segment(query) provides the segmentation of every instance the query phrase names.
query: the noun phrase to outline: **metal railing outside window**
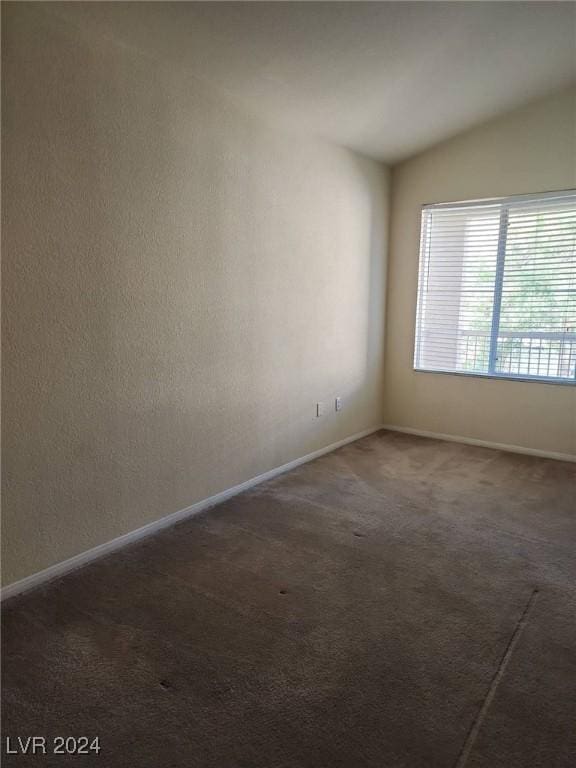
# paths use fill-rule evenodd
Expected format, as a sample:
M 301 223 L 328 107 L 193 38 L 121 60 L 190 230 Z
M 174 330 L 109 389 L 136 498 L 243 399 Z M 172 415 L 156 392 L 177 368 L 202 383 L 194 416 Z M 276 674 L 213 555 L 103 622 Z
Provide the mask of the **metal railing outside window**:
M 576 383 L 576 191 L 569 191 L 481 201 L 423 206 L 414 367 L 420 370 L 568 383 Z

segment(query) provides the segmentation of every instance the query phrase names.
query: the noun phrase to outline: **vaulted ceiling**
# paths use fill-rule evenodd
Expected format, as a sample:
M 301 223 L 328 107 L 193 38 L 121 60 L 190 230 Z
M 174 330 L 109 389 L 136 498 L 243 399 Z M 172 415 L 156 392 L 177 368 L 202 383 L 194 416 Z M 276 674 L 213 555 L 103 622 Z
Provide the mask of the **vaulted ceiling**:
M 144 50 L 148 55 L 178 63 L 200 79 L 232 95 L 252 110 L 384 161 L 395 162 L 474 125 L 568 85 L 576 79 L 576 4 L 572 2 L 195 2 L 130 2 L 126 3 L 68 3 L 65 12 L 73 15 L 78 23 L 95 25 L 101 32 Z

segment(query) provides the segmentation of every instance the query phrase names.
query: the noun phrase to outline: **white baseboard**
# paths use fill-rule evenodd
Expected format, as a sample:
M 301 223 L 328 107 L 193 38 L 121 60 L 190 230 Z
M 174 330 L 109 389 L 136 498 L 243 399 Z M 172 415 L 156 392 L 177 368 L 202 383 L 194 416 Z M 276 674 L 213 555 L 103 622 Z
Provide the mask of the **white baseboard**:
M 478 446 L 509 452 L 569 462 L 576 462 L 576 455 L 549 451 L 483 440 L 461 436 L 433 432 L 407 427 L 392 425 L 383 425 L 382 429 L 429 438 Z
M 113 552 L 129 544 L 151 535 L 162 529 L 206 510 L 248 489 L 341 447 L 380 430 L 382 426 L 377 426 L 362 431 L 254 477 L 244 482 L 139 528 L 47 568 L 3 587 L 0 593 L 0 600 L 5 600 L 28 591 L 85 565 L 103 556 Z

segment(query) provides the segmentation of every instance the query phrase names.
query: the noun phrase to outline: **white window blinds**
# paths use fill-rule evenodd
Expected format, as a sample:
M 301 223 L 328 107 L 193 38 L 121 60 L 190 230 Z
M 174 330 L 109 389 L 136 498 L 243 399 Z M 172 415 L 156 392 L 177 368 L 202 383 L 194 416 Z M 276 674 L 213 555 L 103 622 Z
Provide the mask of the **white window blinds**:
M 475 202 L 431 205 L 423 208 L 422 219 L 415 355 L 415 369 L 551 381 L 576 381 L 576 191 Z

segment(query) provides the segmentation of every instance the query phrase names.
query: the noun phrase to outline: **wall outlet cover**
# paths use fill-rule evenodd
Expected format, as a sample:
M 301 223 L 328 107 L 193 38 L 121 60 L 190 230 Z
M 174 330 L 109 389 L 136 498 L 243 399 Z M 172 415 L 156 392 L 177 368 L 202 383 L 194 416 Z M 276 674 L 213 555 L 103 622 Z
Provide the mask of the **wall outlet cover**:
M 316 416 L 319 417 L 323 416 L 325 412 L 325 406 L 323 402 L 318 402 L 316 406 Z

